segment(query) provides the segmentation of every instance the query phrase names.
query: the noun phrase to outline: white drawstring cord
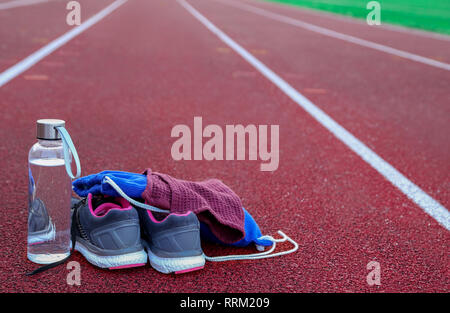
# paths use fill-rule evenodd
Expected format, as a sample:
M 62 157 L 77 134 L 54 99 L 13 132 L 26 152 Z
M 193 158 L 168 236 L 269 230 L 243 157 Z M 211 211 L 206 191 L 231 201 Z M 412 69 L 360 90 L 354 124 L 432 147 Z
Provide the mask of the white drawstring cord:
M 126 195 L 124 191 L 109 177 L 105 175 L 104 180 L 106 182 L 114 188 L 119 194 L 121 196 L 134 205 L 142 208 L 148 210 L 156 212 L 165 213 L 170 213 L 170 211 L 157 208 L 153 206 L 147 204 L 141 203 L 133 199 Z
M 209 261 L 220 262 L 224 261 L 239 260 L 251 260 L 258 259 L 267 258 L 284 255 L 289 254 L 294 252 L 298 249 L 298 245 L 295 241 L 285 234 L 280 230 L 277 232 L 283 237 L 279 239 L 272 238 L 274 237 L 268 235 L 262 236 L 257 239 L 262 240 L 269 240 L 273 242 L 273 246 L 267 251 L 260 253 L 251 254 L 245 255 L 232 255 L 224 256 L 210 257 L 205 255 L 205 259 Z M 270 253 L 274 251 L 276 247 L 276 243 L 283 242 L 287 240 L 295 246 L 289 250 L 271 254 Z

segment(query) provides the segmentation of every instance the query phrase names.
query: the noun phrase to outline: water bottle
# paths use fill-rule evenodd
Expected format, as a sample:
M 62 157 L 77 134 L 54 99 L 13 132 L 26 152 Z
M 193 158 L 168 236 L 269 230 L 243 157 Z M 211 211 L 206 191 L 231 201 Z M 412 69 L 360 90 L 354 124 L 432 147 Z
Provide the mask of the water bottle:
M 37 141 L 31 148 L 28 155 L 29 173 L 28 229 L 27 246 L 27 256 L 30 261 L 40 264 L 47 264 L 59 261 L 69 256 L 70 252 L 71 208 L 71 201 L 72 191 L 71 178 L 75 178 L 71 171 L 72 153 L 76 156 L 77 170 L 77 177 L 80 176 L 79 160 L 72 142 L 65 128 L 65 121 L 54 119 L 42 119 L 37 121 Z

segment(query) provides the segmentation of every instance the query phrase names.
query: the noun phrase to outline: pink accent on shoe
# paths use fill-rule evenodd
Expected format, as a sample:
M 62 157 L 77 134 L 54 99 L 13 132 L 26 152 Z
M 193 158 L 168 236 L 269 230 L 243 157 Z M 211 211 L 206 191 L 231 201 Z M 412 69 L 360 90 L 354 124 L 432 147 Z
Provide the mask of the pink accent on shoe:
M 176 271 L 175 274 L 181 274 L 194 271 L 203 269 L 205 267 L 203 266 L 199 266 L 201 267 L 196 267 L 192 268 L 179 271 Z
M 90 211 L 93 216 L 96 216 L 92 207 L 92 195 L 90 192 L 88 195 L 88 204 Z
M 147 210 L 147 212 L 152 222 L 157 223 L 161 223 L 165 221 L 170 215 L 183 216 L 187 216 L 192 213 L 194 212 L 190 211 L 189 211 L 183 214 L 173 213 L 168 214 L 165 218 L 159 221 L 155 219 L 151 211 L 149 210 Z
M 113 209 L 120 209 L 122 208 L 118 205 L 113 203 L 103 203 L 94 210 L 94 214 L 97 216 L 101 216 L 106 215 L 107 212 Z
M 148 215 L 152 222 L 157 223 L 161 223 L 165 221 L 170 215 L 182 216 L 186 216 L 194 212 L 190 211 L 186 211 L 188 212 L 182 214 L 176 213 L 171 213 L 166 216 L 163 220 L 159 221 L 155 219 L 151 211 L 149 210 L 147 210 Z M 146 201 L 145 199 L 145 204 L 150 204 Z
M 115 200 L 120 202 L 120 206 L 114 203 L 104 203 L 99 206 L 94 210 L 92 206 L 92 194 L 88 194 L 88 203 L 91 214 L 95 217 L 102 217 L 106 215 L 110 210 L 115 209 L 124 211 L 127 210 L 131 210 L 132 208 L 131 204 L 125 199 L 123 198 L 116 198 Z
M 136 264 L 132 264 L 124 265 L 115 267 L 111 267 L 109 268 L 110 270 L 121 269 L 137 267 L 146 265 L 144 264 L 146 263 L 138 263 Z

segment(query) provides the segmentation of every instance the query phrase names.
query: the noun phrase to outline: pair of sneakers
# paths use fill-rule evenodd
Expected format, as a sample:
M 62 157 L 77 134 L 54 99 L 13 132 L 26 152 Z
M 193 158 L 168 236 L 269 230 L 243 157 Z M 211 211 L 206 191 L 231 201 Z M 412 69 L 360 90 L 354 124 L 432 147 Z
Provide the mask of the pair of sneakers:
M 146 264 L 148 258 L 152 267 L 161 273 L 185 273 L 203 268 L 205 261 L 205 257 L 201 248 L 200 235 L 200 224 L 195 214 L 191 212 L 181 215 L 174 213 L 156 216 L 150 211 L 132 206 L 126 199 L 119 197 L 94 196 L 90 193 L 87 197 L 73 203 L 72 224 L 72 235 L 75 241 L 75 250 L 79 251 L 90 263 L 102 268 L 116 269 L 142 266 Z

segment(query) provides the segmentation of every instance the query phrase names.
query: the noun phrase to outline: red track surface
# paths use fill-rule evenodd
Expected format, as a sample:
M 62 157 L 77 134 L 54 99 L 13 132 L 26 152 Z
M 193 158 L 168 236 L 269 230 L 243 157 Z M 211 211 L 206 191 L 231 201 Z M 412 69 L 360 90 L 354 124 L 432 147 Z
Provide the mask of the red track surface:
M 3 203 L 0 213 L 1 228 L 0 285 L 2 291 L 37 291 L 236 292 L 342 292 L 449 291 L 449 232 L 344 145 L 196 20 L 175 1 L 136 1 L 128 2 L 103 20 L 0 89 L 2 144 L 0 154 L 4 160 L 0 172 L 3 183 L 0 192 Z M 66 120 L 82 161 L 83 175 L 107 169 L 139 171 L 147 167 L 181 178 L 195 180 L 218 177 L 238 193 L 265 233 L 274 234 L 279 228 L 299 242 L 299 250 L 291 255 L 269 259 L 206 264 L 204 270 L 177 276 L 159 274 L 150 267 L 112 271 L 94 268 L 77 252 L 72 259 L 81 262 L 81 286 L 67 286 L 67 270 L 61 266 L 31 278 L 23 275 L 37 266 L 26 260 L 27 151 L 34 141 L 35 120 L 43 117 L 58 117 Z M 215 24 L 444 206 L 449 207 L 450 170 L 448 72 L 313 33 L 215 2 L 194 0 L 189 2 Z M 171 128 L 177 124 L 193 125 L 193 116 L 203 116 L 203 124 L 280 124 L 280 166 L 276 172 L 259 172 L 259 161 L 173 161 L 169 150 L 174 140 L 170 135 Z M 57 2 L 0 11 L 1 60 L 0 72 L 40 47 L 35 38 L 56 38 L 67 30 L 64 6 Z M 310 22 L 428 57 L 439 54 L 444 62 L 449 60 L 449 42 L 350 24 L 323 17 Z M 366 264 L 373 259 L 381 263 L 381 286 L 368 286 Z M 249 2 L 294 17 L 306 19 L 306 14 L 292 8 L 282 8 Z M 205 245 L 203 250 L 210 255 L 219 255 L 245 251 Z M 81 2 L 91 15 L 112 1 L 89 4 Z M 27 19 L 32 9 L 41 14 L 41 19 Z M 18 38 L 16 23 L 21 23 L 24 30 Z

